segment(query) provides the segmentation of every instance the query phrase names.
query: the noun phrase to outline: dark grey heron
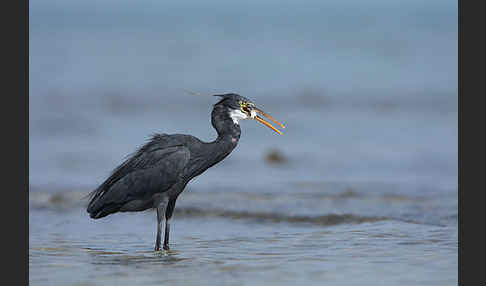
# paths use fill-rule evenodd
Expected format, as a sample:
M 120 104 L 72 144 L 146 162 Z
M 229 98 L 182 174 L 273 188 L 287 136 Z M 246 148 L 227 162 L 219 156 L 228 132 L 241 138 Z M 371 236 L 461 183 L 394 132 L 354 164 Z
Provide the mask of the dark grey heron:
M 162 221 L 165 217 L 165 233 L 163 249 L 169 250 L 169 242 L 170 220 L 172 216 L 177 198 L 191 179 L 199 175 L 228 156 L 236 146 L 239 140 L 241 132 L 238 120 L 255 119 L 281 135 L 281 132 L 260 116 L 266 117 L 284 129 L 283 125 L 257 107 L 248 99 L 237 94 L 230 93 L 218 95 L 222 99 L 214 105 L 211 116 L 212 126 L 216 129 L 218 136 L 215 141 L 206 143 L 191 135 L 175 134 L 156 134 L 145 144 L 113 171 L 111 175 L 98 187 L 90 195 L 90 200 L 87 210 L 91 218 L 98 219 L 117 212 L 126 212 L 143 211 L 154 207 L 157 212 L 157 233 L 155 247 L 156 251 L 160 250 Z

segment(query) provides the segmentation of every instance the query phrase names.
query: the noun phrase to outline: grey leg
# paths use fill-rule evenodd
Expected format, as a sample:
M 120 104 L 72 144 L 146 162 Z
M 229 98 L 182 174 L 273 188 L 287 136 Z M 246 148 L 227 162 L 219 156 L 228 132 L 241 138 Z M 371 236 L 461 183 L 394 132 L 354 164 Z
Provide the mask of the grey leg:
M 165 215 L 165 206 L 161 206 L 157 207 L 157 234 L 155 247 L 154 251 L 158 251 L 160 250 L 161 240 L 161 228 L 163 219 Z
M 165 233 L 163 249 L 165 250 L 169 250 L 169 240 L 170 224 L 170 219 L 166 219 L 165 229 Z
M 165 214 L 166 221 L 165 230 L 164 244 L 163 248 L 166 250 L 169 250 L 169 239 L 170 227 L 170 223 L 175 206 L 175 204 L 177 197 L 170 199 L 168 202 Z

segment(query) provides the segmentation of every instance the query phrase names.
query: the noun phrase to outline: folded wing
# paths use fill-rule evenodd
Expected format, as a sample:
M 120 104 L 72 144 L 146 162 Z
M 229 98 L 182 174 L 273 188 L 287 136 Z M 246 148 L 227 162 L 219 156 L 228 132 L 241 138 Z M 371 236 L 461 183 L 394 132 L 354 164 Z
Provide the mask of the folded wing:
M 100 218 L 112 213 L 119 211 L 133 211 L 146 209 L 152 207 L 152 196 L 156 193 L 163 193 L 170 189 L 180 178 L 186 165 L 190 158 L 190 153 L 189 149 L 182 145 L 169 135 L 156 135 L 152 140 L 141 148 L 133 155 L 117 168 L 113 171 L 112 175 L 95 190 L 91 194 L 91 198 L 87 210 L 91 217 L 96 218 Z

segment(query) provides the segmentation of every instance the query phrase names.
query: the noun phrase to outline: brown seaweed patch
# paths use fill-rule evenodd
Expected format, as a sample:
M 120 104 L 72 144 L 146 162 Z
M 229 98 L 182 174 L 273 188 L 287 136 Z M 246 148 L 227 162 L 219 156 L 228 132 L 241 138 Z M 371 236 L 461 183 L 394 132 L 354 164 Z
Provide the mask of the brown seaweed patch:
M 326 226 L 342 224 L 356 224 L 368 222 L 375 222 L 389 219 L 385 217 L 364 216 L 360 216 L 352 214 L 330 214 L 319 216 L 287 216 L 282 214 L 258 212 L 251 212 L 227 210 L 213 209 L 187 208 L 180 208 L 175 210 L 177 216 L 190 217 L 199 217 L 206 216 L 219 217 L 233 219 L 243 219 L 256 220 L 261 222 L 280 223 L 307 223 Z
M 283 154 L 283 152 L 277 149 L 272 149 L 267 152 L 264 158 L 266 163 L 271 164 L 284 164 L 288 162 L 288 158 Z

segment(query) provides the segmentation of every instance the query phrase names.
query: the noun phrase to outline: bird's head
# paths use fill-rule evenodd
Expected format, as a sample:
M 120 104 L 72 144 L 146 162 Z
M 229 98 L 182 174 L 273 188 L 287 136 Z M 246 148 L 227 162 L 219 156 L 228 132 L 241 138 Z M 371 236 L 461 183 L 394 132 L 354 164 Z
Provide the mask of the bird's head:
M 240 121 L 238 120 L 252 119 L 256 120 L 270 128 L 281 135 L 281 131 L 276 128 L 271 124 L 261 117 L 262 116 L 277 124 L 282 128 L 286 128 L 283 124 L 277 121 L 271 116 L 255 106 L 255 104 L 248 99 L 244 97 L 234 93 L 230 93 L 226 94 L 222 94 L 214 95 L 222 98 L 216 105 L 221 105 L 227 107 L 230 117 L 236 125 Z

